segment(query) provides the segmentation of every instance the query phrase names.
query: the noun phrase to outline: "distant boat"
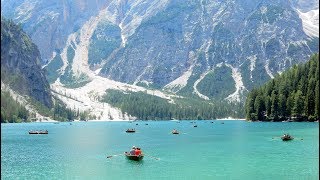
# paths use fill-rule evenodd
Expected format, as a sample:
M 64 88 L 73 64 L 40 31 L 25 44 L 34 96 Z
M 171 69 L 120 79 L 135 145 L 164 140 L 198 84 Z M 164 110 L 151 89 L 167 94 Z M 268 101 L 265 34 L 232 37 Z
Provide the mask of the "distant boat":
M 176 130 L 174 130 L 173 129 L 172 134 L 178 134 L 180 133 Z
M 135 133 L 135 129 L 127 129 L 126 132 L 129 133 Z
M 285 141 L 293 140 L 294 138 L 288 134 L 284 134 L 281 138 L 284 142 Z
M 127 158 L 127 159 L 131 160 L 138 161 L 142 160 L 144 156 L 143 154 L 137 155 L 130 155 L 130 153 L 126 152 L 124 153 Z
M 194 125 L 194 127 L 197 127 L 197 125 Z
M 48 134 L 48 132 L 46 129 L 45 131 L 41 130 L 40 131 L 36 130 L 33 130 L 29 131 L 29 134 Z

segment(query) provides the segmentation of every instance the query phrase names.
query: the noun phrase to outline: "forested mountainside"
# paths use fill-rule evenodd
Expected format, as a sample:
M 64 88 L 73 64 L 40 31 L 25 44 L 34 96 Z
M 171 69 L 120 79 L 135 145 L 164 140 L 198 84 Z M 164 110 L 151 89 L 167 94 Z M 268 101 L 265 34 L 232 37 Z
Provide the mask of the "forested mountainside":
M 40 61 L 41 59 L 39 51 L 37 47 L 31 40 L 26 33 L 22 30 L 21 26 L 17 25 L 10 20 L 7 20 L 1 17 L 1 83 L 8 85 L 11 89 L 15 91 L 21 95 L 25 95 L 30 97 L 34 100 L 39 102 L 49 108 L 53 106 L 49 83 L 46 79 L 45 74 L 41 67 Z
M 39 47 L 45 63 L 49 62 L 46 68 L 48 78 L 51 83 L 58 82 L 72 88 L 84 86 L 94 78 L 93 73 L 121 82 L 151 88 L 156 88 L 182 95 L 195 96 L 205 99 L 226 99 L 232 101 L 240 101 L 244 99 L 246 92 L 256 86 L 261 85 L 286 69 L 297 63 L 303 62 L 319 49 L 319 2 L 314 0 L 309 1 L 301 0 L 229 0 L 225 1 L 163 0 L 98 0 L 93 2 L 89 0 L 59 1 L 49 1 L 39 0 L 33 1 L 23 0 L 20 4 L 13 0 L 2 1 L 1 13 L 20 23 Z M 224 71 L 224 77 L 219 75 Z
M 320 100 L 319 93 L 319 54 L 314 54 L 307 63 L 296 65 L 268 82 L 264 85 L 251 91 L 248 96 L 246 102 L 246 118 L 249 120 L 274 121 L 289 120 L 301 121 L 305 120 L 312 121 L 319 120 L 320 111 L 319 100 Z
M 236 104 L 217 101 L 214 102 L 210 101 L 204 101 L 200 99 L 190 98 L 187 97 L 183 98 L 172 98 L 169 102 L 165 99 L 155 96 L 147 94 L 143 92 L 124 92 L 117 90 L 108 90 L 101 100 L 104 102 L 106 102 L 116 107 L 120 108 L 122 112 L 125 112 L 141 120 L 169 120 L 173 119 L 186 120 L 209 120 L 213 119 L 229 117 L 238 118 L 244 118 L 244 112 L 243 105 L 236 103 Z

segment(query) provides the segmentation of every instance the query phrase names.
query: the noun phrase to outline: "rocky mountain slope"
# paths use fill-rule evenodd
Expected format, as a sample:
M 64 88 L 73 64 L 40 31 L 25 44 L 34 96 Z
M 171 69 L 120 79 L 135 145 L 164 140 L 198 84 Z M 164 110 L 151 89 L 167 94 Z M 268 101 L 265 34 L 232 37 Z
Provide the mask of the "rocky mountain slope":
M 245 94 L 255 86 L 260 85 L 293 65 L 306 60 L 314 53 L 319 51 L 319 2 L 315 0 L 310 1 L 300 0 L 238 0 L 216 1 L 198 0 L 97 0 L 93 2 L 87 0 L 37 1 L 22 0 L 18 2 L 12 0 L 2 1 L 1 14 L 12 18 L 15 22 L 19 22 L 39 47 L 50 83 L 56 88 L 72 90 L 79 87 L 90 89 L 93 82 L 100 82 L 102 76 L 103 82 L 121 82 L 122 86 L 129 84 L 149 88 L 153 88 L 178 95 L 201 98 L 205 100 L 216 100 L 243 101 Z M 98 91 L 104 90 L 111 85 L 106 85 Z
M 21 95 L 33 98 L 33 99 L 50 108 L 52 107 L 52 101 L 49 83 L 47 82 L 44 71 L 41 69 L 40 58 L 41 60 L 39 51 L 37 47 L 18 25 L 14 24 L 12 21 L 1 18 L 1 89 L 5 85 Z

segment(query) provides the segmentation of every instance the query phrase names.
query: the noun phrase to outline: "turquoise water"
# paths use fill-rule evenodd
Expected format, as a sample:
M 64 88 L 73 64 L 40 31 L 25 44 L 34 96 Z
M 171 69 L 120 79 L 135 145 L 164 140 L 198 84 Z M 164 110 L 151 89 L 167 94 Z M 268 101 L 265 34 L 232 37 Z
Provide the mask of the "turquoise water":
M 55 123 L 35 123 L 1 124 L 1 179 L 133 179 L 224 179 L 319 179 L 319 123 L 267 123 L 261 122 L 251 123 L 243 121 L 223 121 L 197 121 L 198 128 L 193 127 L 192 121 L 182 121 L 178 123 L 174 121 L 152 121 L 144 122 L 140 121 L 135 123 L 123 122 L 78 122 L 53 124 Z M 106 158 L 107 156 L 120 154 L 130 149 L 133 145 L 140 146 L 146 155 L 141 162 L 129 161 L 122 155 Z M 45 129 L 49 131 L 49 135 L 29 135 L 27 131 Z M 289 133 L 296 138 L 289 142 L 284 142 L 278 137 L 284 133 Z M 125 133 L 126 128 L 135 128 L 138 132 L 131 134 Z M 180 131 L 180 135 L 174 135 L 170 133 L 174 128 Z

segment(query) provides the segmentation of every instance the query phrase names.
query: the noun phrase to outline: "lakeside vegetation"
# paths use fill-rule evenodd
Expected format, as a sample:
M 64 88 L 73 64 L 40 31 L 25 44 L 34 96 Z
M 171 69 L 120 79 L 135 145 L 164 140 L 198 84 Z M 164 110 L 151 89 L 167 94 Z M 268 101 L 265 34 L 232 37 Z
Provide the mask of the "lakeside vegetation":
M 206 120 L 227 117 L 231 116 L 234 117 L 244 117 L 244 110 L 240 108 L 244 106 L 240 104 L 230 104 L 224 101 L 218 102 L 206 101 L 200 100 L 193 98 L 173 98 L 173 102 L 168 102 L 168 100 L 153 95 L 147 94 L 143 92 L 124 92 L 117 90 L 110 90 L 112 89 L 106 91 L 106 95 L 103 96 L 102 101 L 110 104 L 121 109 L 121 111 L 129 114 L 136 117 L 141 120 L 168 120 L 172 119 L 187 120 L 195 119 L 200 120 Z
M 45 106 L 39 102 L 31 98 L 28 98 L 29 105 L 40 114 L 44 116 L 49 117 L 54 120 L 61 121 L 72 121 L 76 119 L 82 120 L 93 119 L 96 117 L 91 117 L 87 111 L 81 112 L 77 109 L 67 108 L 65 104 L 60 100 L 54 97 L 54 105 L 51 109 Z M 34 121 L 36 116 L 35 114 L 27 110 L 24 105 L 22 105 L 10 95 L 10 93 L 6 91 L 1 91 L 1 123 L 11 123 L 30 122 Z
M 259 88 L 255 88 L 248 94 L 245 107 L 247 120 L 258 121 L 256 120 L 265 121 L 281 121 L 285 120 L 304 121 L 314 121 L 319 120 L 319 54 L 314 54 L 307 63 L 295 65 L 291 68 L 269 81 L 264 85 Z
M 15 100 L 10 96 L 9 92 L 3 91 L 1 89 L 1 123 L 6 122 L 12 122 L 10 123 L 19 122 L 25 122 L 28 120 L 29 114 L 29 113 L 25 107 L 21 105 Z

